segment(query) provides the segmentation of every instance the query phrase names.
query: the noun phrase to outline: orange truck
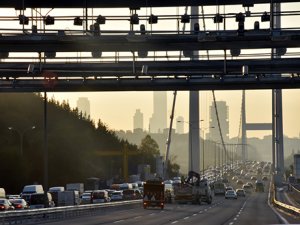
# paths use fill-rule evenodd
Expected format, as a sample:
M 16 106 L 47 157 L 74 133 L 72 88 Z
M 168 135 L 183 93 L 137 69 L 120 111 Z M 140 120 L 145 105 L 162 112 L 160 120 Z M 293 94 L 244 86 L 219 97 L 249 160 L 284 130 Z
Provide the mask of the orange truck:
M 149 180 L 144 183 L 143 191 L 144 189 L 143 200 L 143 205 L 144 209 L 148 208 L 149 207 L 159 207 L 162 209 L 164 209 L 165 202 L 164 191 L 164 186 L 165 186 L 162 180 Z

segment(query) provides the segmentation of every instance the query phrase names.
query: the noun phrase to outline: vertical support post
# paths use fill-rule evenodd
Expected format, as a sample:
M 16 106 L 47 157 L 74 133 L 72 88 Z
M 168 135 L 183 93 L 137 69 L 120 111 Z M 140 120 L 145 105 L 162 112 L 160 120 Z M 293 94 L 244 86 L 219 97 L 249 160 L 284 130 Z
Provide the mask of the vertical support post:
M 278 175 L 276 181 L 277 182 L 281 183 L 281 180 L 284 174 L 284 148 L 283 144 L 284 138 L 283 134 L 282 109 L 282 90 L 280 89 L 276 89 L 272 91 L 273 105 L 272 103 L 273 117 L 273 135 L 274 139 L 273 140 L 274 144 L 273 145 L 273 153 L 272 158 L 275 156 L 274 160 L 276 165 L 275 169 Z M 278 29 L 282 28 L 281 27 L 281 20 L 279 12 L 281 11 L 281 7 L 280 3 L 275 3 L 271 5 L 272 12 L 277 14 L 275 16 L 272 14 L 272 25 L 271 30 L 273 30 L 273 28 Z M 272 49 L 272 59 L 275 58 L 279 58 L 281 57 L 277 54 L 277 49 Z
M 47 204 L 49 204 L 47 200 L 48 182 L 48 142 L 47 125 L 47 93 L 45 90 L 44 95 L 44 190 L 45 194 L 44 201 L 45 207 L 46 207 L 50 206 Z
M 192 170 L 200 174 L 200 154 L 199 133 L 199 92 L 197 91 L 190 91 L 189 96 L 189 122 L 190 120 L 189 129 L 189 170 Z M 191 15 L 197 15 L 199 14 L 199 10 L 197 6 L 193 6 L 195 7 L 191 7 Z M 192 17 L 191 22 L 191 30 L 195 29 L 194 28 L 194 24 L 198 22 L 198 19 Z M 192 55 L 191 59 L 196 59 L 199 57 L 193 56 Z
M 245 98 L 245 90 L 243 90 L 242 95 L 242 162 L 245 162 L 246 160 L 246 149 L 247 145 L 246 134 L 246 115 Z

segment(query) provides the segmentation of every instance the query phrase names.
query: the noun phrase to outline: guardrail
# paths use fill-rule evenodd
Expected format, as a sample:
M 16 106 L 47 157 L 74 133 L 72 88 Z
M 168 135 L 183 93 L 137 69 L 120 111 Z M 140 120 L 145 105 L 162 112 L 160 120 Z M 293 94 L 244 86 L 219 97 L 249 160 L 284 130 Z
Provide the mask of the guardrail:
M 271 192 L 273 196 L 272 196 L 271 200 L 274 206 L 275 206 L 287 212 L 300 216 L 300 209 L 294 206 L 289 205 L 284 203 L 277 200 L 276 199 L 276 190 L 274 186 L 274 184 L 270 184 L 272 185 L 272 190 Z
M 40 224 L 46 222 L 58 220 L 63 220 L 76 217 L 87 215 L 94 215 L 113 210 L 123 209 L 126 205 L 126 209 L 135 207 L 140 206 L 142 200 L 135 200 L 131 201 L 126 201 L 110 203 L 94 204 L 74 206 L 59 207 L 38 209 L 22 210 L 6 211 L 0 213 L 0 225 L 15 224 Z

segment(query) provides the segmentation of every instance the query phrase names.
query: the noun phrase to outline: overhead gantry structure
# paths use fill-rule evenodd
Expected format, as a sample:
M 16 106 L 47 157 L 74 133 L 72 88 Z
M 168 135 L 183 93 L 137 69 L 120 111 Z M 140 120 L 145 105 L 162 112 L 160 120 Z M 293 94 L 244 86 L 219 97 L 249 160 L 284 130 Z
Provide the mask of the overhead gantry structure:
M 275 28 L 273 18 L 279 14 L 273 11 L 271 6 L 269 12 L 259 12 L 223 13 L 195 15 L 185 13 L 181 15 L 138 15 L 137 10 L 147 7 L 204 6 L 217 5 L 215 1 L 149 1 L 120 0 L 112 1 L 80 0 L 68 1 L 6 0 L 0 1 L 0 7 L 20 9 L 20 16 L 0 16 L 0 58 L 0 91 L 14 92 L 53 91 L 106 91 L 157 90 L 210 90 L 300 88 L 300 59 L 297 51 L 287 51 L 287 49 L 296 49 L 300 47 L 300 29 L 294 28 L 279 29 Z M 229 29 L 205 30 L 198 24 L 191 30 L 153 30 L 151 26 L 161 20 L 168 19 L 174 22 L 185 24 L 196 18 L 204 20 L 213 20 L 215 24 L 223 24 L 230 20 L 236 22 L 238 29 Z M 74 17 L 69 15 L 55 16 L 51 17 L 48 13 L 44 15 L 36 8 L 83 8 L 84 15 Z M 129 8 L 131 13 L 127 16 L 113 16 L 89 15 L 89 8 Z M 220 5 L 242 5 L 248 9 L 256 4 L 270 4 L 269 0 L 250 0 L 246 1 L 230 0 L 228 1 L 216 1 Z M 130 30 L 118 30 L 114 27 L 108 30 L 102 28 L 106 22 L 112 20 L 130 23 Z M 56 20 L 83 26 L 83 29 L 48 29 L 48 25 L 53 25 Z M 258 20 L 254 23 L 253 27 L 246 29 L 243 23 L 251 17 L 270 23 L 269 27 L 261 29 Z M 18 22 L 21 26 L 6 28 L 1 26 L 4 21 Z M 299 16 L 300 12 L 296 11 L 280 12 L 280 16 Z M 198 51 L 206 52 L 211 50 L 218 51 L 217 55 L 199 55 Z M 240 50 L 258 50 L 259 53 L 242 54 Z M 297 1 L 285 1 L 275 0 L 271 3 L 292 3 Z M 26 9 L 33 8 L 30 15 Z M 84 56 L 88 51 L 92 56 Z M 73 56 L 62 56 L 62 54 L 70 54 Z M 283 57 L 277 59 L 274 55 Z M 143 24 L 149 24 L 148 28 Z

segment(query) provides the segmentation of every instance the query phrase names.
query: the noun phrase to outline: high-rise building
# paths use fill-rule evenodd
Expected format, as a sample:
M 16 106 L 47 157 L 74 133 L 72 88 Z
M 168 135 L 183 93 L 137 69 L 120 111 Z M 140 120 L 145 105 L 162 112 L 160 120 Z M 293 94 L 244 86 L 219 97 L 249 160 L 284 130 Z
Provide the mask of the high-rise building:
M 216 103 L 217 107 L 220 124 L 223 138 L 225 143 L 229 141 L 229 108 L 227 105 L 225 101 L 217 101 Z M 220 133 L 218 128 L 218 124 L 215 107 L 213 103 L 209 109 L 210 120 L 209 123 L 209 132 L 207 136 L 210 140 L 217 141 L 221 141 Z
M 151 118 L 150 119 L 150 124 L 149 129 L 151 133 L 162 133 L 165 128 L 167 128 L 167 92 L 163 91 L 154 91 L 153 106 L 153 113 Z
M 185 133 L 184 132 L 184 121 L 183 123 L 184 119 L 182 116 L 178 116 L 175 122 L 176 122 L 176 133 L 181 134 Z M 181 121 L 182 122 L 177 122 L 177 121 Z
M 143 121 L 143 113 L 139 110 L 141 109 L 136 109 L 136 111 L 133 118 L 133 130 L 139 129 L 143 130 L 144 126 Z
M 77 107 L 80 113 L 81 111 L 82 113 L 85 117 L 89 117 L 90 115 L 90 103 L 87 97 L 79 97 L 77 101 Z

